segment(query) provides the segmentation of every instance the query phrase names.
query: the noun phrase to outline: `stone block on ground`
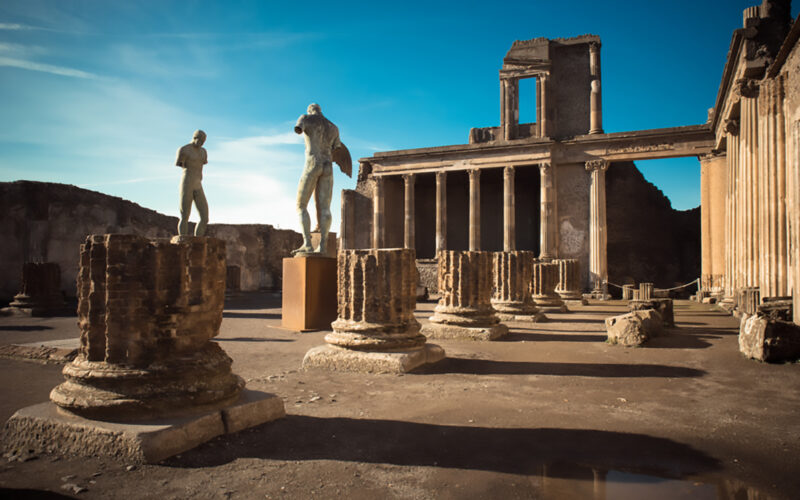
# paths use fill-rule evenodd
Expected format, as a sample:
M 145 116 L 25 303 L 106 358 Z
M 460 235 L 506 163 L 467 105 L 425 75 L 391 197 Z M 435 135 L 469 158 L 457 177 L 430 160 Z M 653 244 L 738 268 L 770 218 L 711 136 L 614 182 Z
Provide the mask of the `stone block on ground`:
M 644 309 L 630 312 L 622 315 L 606 318 L 605 322 L 609 343 L 622 345 L 627 347 L 636 346 L 640 346 L 647 342 L 650 338 L 658 336 L 663 333 L 663 320 L 658 312 L 653 309 Z
M 426 344 L 421 348 L 387 352 L 365 351 L 352 350 L 331 345 L 322 345 L 313 348 L 306 353 L 302 363 L 303 369 L 322 369 L 332 371 L 339 371 L 369 373 L 406 373 L 426 364 L 435 363 L 445 358 L 445 352 L 441 347 L 433 344 Z
M 767 362 L 780 362 L 795 361 L 800 359 L 800 327 L 792 322 L 781 320 L 772 320 L 761 314 L 749 316 L 743 316 L 740 323 L 739 342 L 740 352 L 749 358 Z
M 659 312 L 663 320 L 665 326 L 671 328 L 675 326 L 674 319 L 674 313 L 673 300 L 669 298 L 653 298 L 646 300 L 631 300 L 628 305 L 630 311 L 653 309 Z

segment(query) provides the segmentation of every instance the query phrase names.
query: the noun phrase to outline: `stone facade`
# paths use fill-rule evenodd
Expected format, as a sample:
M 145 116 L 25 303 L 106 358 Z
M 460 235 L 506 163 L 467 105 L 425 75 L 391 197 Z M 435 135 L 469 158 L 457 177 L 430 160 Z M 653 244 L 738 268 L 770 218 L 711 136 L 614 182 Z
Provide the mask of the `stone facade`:
M 423 364 L 434 362 L 444 358 L 444 352 L 438 346 L 426 344 L 426 337 L 420 333 L 420 325 L 414 316 L 417 278 L 416 274 L 414 249 L 381 249 L 377 250 L 344 250 L 339 253 L 337 266 L 338 318 L 330 325 L 333 331 L 325 336 L 326 345 L 310 349 L 303 361 L 303 367 L 307 369 L 319 368 L 344 371 L 403 373 L 409 371 Z
M 64 306 L 64 299 L 60 289 L 61 273 L 60 266 L 56 263 L 36 263 L 30 262 L 24 264 L 22 270 L 21 289 L 9 305 L 11 309 L 19 311 L 36 316 L 44 316 L 61 312 Z
M 494 282 L 491 303 L 501 320 L 542 321 L 547 318 L 537 308 L 532 298 L 530 288 L 534 256 L 533 252 L 523 251 L 511 251 L 509 252 L 495 252 L 493 259 L 493 278 Z
M 438 275 L 441 298 L 427 324 L 423 327 L 422 332 L 429 338 L 451 338 L 471 340 L 495 340 L 506 335 L 508 331 L 507 327 L 501 323 L 491 302 L 492 294 L 492 253 L 483 251 L 444 251 L 439 253 Z
M 231 360 L 217 344 L 209 341 L 218 334 L 222 318 L 226 270 L 224 241 L 212 238 L 182 236 L 167 240 L 152 240 L 134 235 L 91 235 L 81 248 L 78 284 L 78 323 L 81 331 L 79 355 L 63 369 L 66 381 L 51 391 L 51 400 L 60 407 L 85 417 L 103 420 L 161 417 L 223 407 L 237 400 L 244 385 L 243 380 L 231 372 Z

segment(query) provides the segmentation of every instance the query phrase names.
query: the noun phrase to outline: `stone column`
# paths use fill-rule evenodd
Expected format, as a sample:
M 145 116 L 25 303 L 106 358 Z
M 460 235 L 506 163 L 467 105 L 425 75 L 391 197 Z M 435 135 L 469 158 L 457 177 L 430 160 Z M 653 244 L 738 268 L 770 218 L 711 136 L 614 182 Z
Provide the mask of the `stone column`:
M 790 233 L 789 237 L 788 264 L 792 281 L 793 311 L 793 323 L 800 325 L 800 190 L 800 122 L 792 121 L 790 126 L 789 149 L 790 158 L 787 164 L 787 176 L 788 184 L 787 188 L 789 205 L 788 213 Z
M 414 174 L 403 174 L 404 186 L 404 205 L 405 209 L 404 238 L 404 248 L 411 249 L 415 249 L 415 178 Z
M 726 191 L 727 187 L 726 158 L 724 154 L 705 155 L 700 158 L 701 166 L 701 234 L 702 238 L 701 287 L 704 292 L 720 296 L 723 292 L 723 276 L 725 272 L 725 255 Z
M 540 169 L 540 252 L 539 260 L 550 260 L 556 257 L 556 242 L 557 228 L 555 208 L 555 191 L 554 170 L 550 162 L 544 162 L 539 165 Z
M 629 284 L 627 284 L 622 286 L 622 299 L 625 300 L 632 300 L 634 291 L 633 289 L 633 285 Z
M 427 324 L 423 326 L 422 331 L 428 338 L 452 338 L 474 340 L 494 340 L 507 334 L 508 328 L 501 323 L 491 303 L 492 291 L 492 252 L 456 251 L 449 250 L 439 253 L 438 272 L 439 291 L 441 298 Z
M 601 45 L 599 41 L 597 42 L 590 42 L 589 46 L 590 50 L 590 70 L 591 78 L 590 111 L 590 134 L 603 134 L 602 121 L 601 79 L 600 64 L 600 49 Z
M 519 113 L 519 99 L 518 101 L 519 87 L 518 78 L 501 79 L 501 125 L 503 129 L 503 137 L 506 141 L 511 140 L 516 138 Z
M 590 202 L 590 246 L 589 265 L 590 277 L 593 287 L 592 296 L 605 301 L 609 298 L 607 290 L 607 237 L 606 212 L 605 173 L 608 167 L 608 162 L 602 158 L 586 162 L 586 169 L 591 172 Z
M 495 252 L 493 259 L 493 271 L 494 293 L 491 300 L 492 305 L 498 313 L 498 317 L 502 320 L 512 320 L 538 322 L 546 319 L 543 313 L 539 312 L 531 297 L 530 286 L 534 256 L 533 252 L 527 251 L 511 251 L 507 252 Z
M 469 179 L 469 251 L 479 251 L 481 246 L 480 209 L 480 169 L 468 169 Z
M 65 305 L 60 285 L 61 274 L 60 267 L 57 263 L 51 262 L 40 263 L 28 262 L 23 265 L 21 280 L 21 289 L 9 305 L 9 309 L 13 312 L 18 312 L 25 315 L 38 316 L 45 316 L 55 314 L 62 311 Z
M 339 253 L 337 262 L 338 318 L 331 325 L 333 332 L 325 336 L 326 345 L 315 347 L 308 351 L 303 361 L 303 369 L 317 368 L 342 371 L 393 373 L 405 373 L 423 364 L 438 361 L 444 357 L 444 351 L 438 346 L 427 344 L 425 336 L 420 333 L 420 325 L 414 316 L 416 297 L 416 276 L 415 251 L 411 249 L 371 249 L 367 250 L 347 250 Z
M 533 300 L 540 309 L 545 312 L 568 312 L 567 308 L 560 296 L 556 293 L 555 289 L 558 283 L 558 264 L 550 262 L 534 262 L 533 265 L 531 285 L 531 292 Z
M 549 75 L 545 73 L 540 75 L 538 78 L 538 86 L 539 90 L 538 95 L 538 103 L 540 110 L 538 118 L 540 137 L 549 137 L 549 123 L 547 109 L 547 100 Z
M 720 305 L 729 310 L 734 307 L 734 298 L 738 277 L 738 241 L 739 237 L 738 214 L 739 208 L 737 187 L 739 180 L 739 129 L 738 120 L 728 120 L 725 124 L 727 150 L 726 161 L 726 200 L 725 207 L 726 211 L 725 220 L 725 269 L 723 281 L 723 299 Z
M 436 173 L 436 238 L 435 243 L 437 256 L 440 251 L 447 249 L 447 186 L 446 188 L 447 173 L 443 171 Z
M 504 214 L 503 247 L 505 252 L 513 252 L 516 248 L 515 213 L 515 171 L 514 167 L 509 166 L 504 168 Z
M 577 303 L 585 304 L 582 294 L 580 264 L 578 259 L 557 259 L 553 261 L 558 267 L 558 279 L 555 291 L 565 302 L 574 301 Z
M 643 282 L 639 284 L 639 293 L 640 291 L 639 300 L 649 300 L 653 298 L 654 283 L 647 283 Z
M 78 301 L 78 323 L 81 333 L 79 355 L 62 370 L 67 381 L 53 389 L 50 398 L 57 405 L 79 415 L 95 419 L 136 418 L 154 418 L 184 413 L 191 409 L 205 410 L 227 406 L 237 400 L 245 382 L 231 372 L 231 360 L 212 338 L 218 334 L 222 318 L 226 273 L 224 241 L 207 237 L 177 236 L 170 240 L 151 240 L 137 235 L 109 234 L 89 236 L 80 251 L 81 265 L 77 283 Z
M 383 235 L 384 227 L 384 178 L 379 176 L 374 177 L 375 185 L 373 197 L 373 233 L 372 244 L 373 248 L 382 248 L 384 241 Z

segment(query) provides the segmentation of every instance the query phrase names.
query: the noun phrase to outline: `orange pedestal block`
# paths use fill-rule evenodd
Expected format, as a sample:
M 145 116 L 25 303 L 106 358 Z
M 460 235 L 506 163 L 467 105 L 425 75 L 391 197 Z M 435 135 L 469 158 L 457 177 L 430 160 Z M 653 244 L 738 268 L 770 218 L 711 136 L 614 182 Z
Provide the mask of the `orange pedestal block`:
M 283 261 L 282 327 L 298 331 L 317 330 L 331 330 L 331 324 L 337 317 L 337 263 L 335 258 L 315 256 L 286 258 Z

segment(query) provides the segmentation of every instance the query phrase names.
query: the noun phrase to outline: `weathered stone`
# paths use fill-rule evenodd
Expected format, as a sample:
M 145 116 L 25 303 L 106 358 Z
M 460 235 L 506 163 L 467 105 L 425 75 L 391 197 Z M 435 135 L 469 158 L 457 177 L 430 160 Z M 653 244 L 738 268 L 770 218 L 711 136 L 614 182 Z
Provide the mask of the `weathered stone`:
M 655 284 L 651 283 L 644 282 L 639 284 L 639 300 L 646 301 L 644 300 L 649 300 L 653 297 L 654 285 Z
M 51 262 L 41 263 L 28 262 L 24 264 L 22 271 L 21 290 L 9 305 L 10 309 L 34 316 L 44 316 L 54 314 L 63 310 L 64 304 L 64 299 L 60 290 L 61 273 L 59 265 Z
M 549 262 L 534 262 L 532 269 L 531 292 L 532 298 L 536 305 L 544 312 L 567 312 L 568 310 L 560 296 L 556 293 L 555 289 L 558 283 L 558 264 Z
M 229 265 L 226 268 L 226 295 L 232 295 L 237 294 L 241 289 L 241 269 L 239 266 Z
M 795 361 L 800 359 L 800 326 L 788 321 L 780 320 L 772 320 L 761 314 L 754 315 L 743 315 L 741 319 L 739 337 L 739 346 L 740 352 L 749 358 L 767 362 L 778 362 Z
M 634 291 L 633 289 L 633 285 L 629 284 L 627 284 L 622 286 L 622 300 L 629 300 L 633 299 L 633 295 Z
M 494 340 L 506 335 L 508 330 L 500 321 L 491 303 L 492 287 L 492 253 L 483 251 L 444 251 L 439 253 L 438 280 L 441 298 L 427 324 L 421 330 L 428 338 L 448 338 L 474 340 Z
M 438 361 L 444 357 L 444 352 L 437 346 L 426 345 L 426 337 L 420 333 L 420 325 L 414 316 L 417 275 L 414 249 L 373 249 L 369 250 L 342 250 L 338 256 L 337 277 L 338 317 L 331 325 L 333 331 L 324 338 L 329 345 L 316 347 L 308 351 L 303 361 L 303 368 L 319 368 L 342 371 L 375 372 L 389 372 L 393 373 L 410 371 L 422 364 Z
M 659 312 L 663 320 L 664 326 L 670 328 L 675 326 L 674 319 L 674 315 L 673 300 L 668 298 L 653 298 L 646 300 L 630 301 L 628 305 L 630 311 L 653 309 Z
M 546 320 L 545 315 L 538 310 L 531 296 L 530 287 L 534 254 L 529 251 L 510 251 L 508 252 L 495 252 L 493 258 L 493 294 L 491 303 L 501 320 L 531 321 L 536 322 Z
M 606 318 L 605 323 L 608 336 L 608 342 L 612 344 L 619 344 L 628 347 L 635 346 L 639 346 L 647 342 L 650 338 L 658 336 L 663 333 L 663 320 L 658 312 L 653 309 L 644 309 L 635 311 L 622 315 Z
M 78 322 L 81 332 L 81 349 L 75 360 L 64 368 L 65 382 L 53 389 L 50 399 L 59 406 L 84 417 L 111 420 L 161 417 L 224 407 L 237 399 L 244 385 L 243 380 L 231 372 L 231 360 L 217 344 L 209 341 L 218 334 L 222 318 L 226 269 L 224 242 L 213 238 L 178 236 L 170 240 L 151 240 L 135 235 L 108 234 L 90 236 L 81 249 L 81 270 L 78 280 Z
M 558 280 L 555 291 L 566 303 L 578 303 L 586 305 L 587 301 L 583 298 L 581 282 L 580 260 L 576 259 L 556 259 L 552 261 L 558 265 Z
M 758 307 L 761 301 L 760 290 L 758 287 L 743 287 L 736 290 L 735 299 L 736 308 L 735 310 L 736 314 L 751 316 L 758 312 Z

